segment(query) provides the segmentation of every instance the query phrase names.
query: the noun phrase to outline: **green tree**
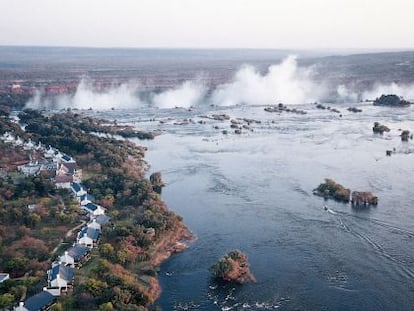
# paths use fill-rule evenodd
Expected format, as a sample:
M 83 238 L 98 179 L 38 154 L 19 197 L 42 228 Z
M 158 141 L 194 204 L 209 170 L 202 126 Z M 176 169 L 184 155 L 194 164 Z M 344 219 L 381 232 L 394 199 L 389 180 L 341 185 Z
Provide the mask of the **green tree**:
M 85 288 L 95 297 L 101 297 L 104 293 L 107 288 L 108 288 L 108 284 L 105 282 L 92 278 L 91 278 L 87 280 L 85 284 Z
M 99 252 L 102 257 L 107 259 L 111 261 L 114 261 L 115 257 L 115 252 L 114 248 L 111 244 L 107 243 L 103 243 L 99 248 Z
M 4 293 L 6 294 L 0 295 L 0 309 L 7 309 L 11 307 L 12 307 L 15 302 L 15 298 L 12 294 L 8 293 Z
M 108 303 L 101 304 L 99 307 L 99 311 L 113 311 L 114 309 L 113 304 L 110 302 L 106 302 Z

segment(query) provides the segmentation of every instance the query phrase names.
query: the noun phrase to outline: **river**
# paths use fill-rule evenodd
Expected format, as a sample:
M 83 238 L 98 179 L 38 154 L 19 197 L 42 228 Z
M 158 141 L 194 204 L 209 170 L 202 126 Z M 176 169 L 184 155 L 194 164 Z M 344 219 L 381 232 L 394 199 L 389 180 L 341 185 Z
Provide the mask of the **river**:
M 197 238 L 184 253 L 175 255 L 162 265 L 159 276 L 163 292 L 156 305 L 168 310 L 414 310 L 414 192 L 412 178 L 414 172 L 413 141 L 401 142 L 399 129 L 414 129 L 414 114 L 411 108 L 395 108 L 377 107 L 369 103 L 335 104 L 343 115 L 326 110 L 317 109 L 314 104 L 306 104 L 295 107 L 307 111 L 306 115 L 287 113 L 267 113 L 259 106 L 216 107 L 199 107 L 193 110 L 144 108 L 137 110 L 104 112 L 98 115 L 147 130 L 157 130 L 161 134 L 153 141 L 136 141 L 148 147 L 146 158 L 151 167 L 149 172 L 160 171 L 167 185 L 161 194 L 169 207 L 183 217 L 186 224 L 194 233 Z M 210 277 L 209 267 L 223 255 L 233 249 L 239 249 L 246 253 L 257 282 L 240 286 L 216 284 Z M 377 207 L 354 208 L 348 204 L 325 201 L 311 193 L 326 178 L 332 178 L 352 190 L 373 191 L 380 199 Z M 253 131 L 244 129 L 241 135 L 234 134 L 229 121 L 217 121 L 201 117 L 213 114 L 228 114 L 233 118 L 250 118 L 262 122 L 251 124 Z M 385 124 L 392 129 L 383 135 L 372 134 L 373 121 Z M 345 110 L 350 106 L 362 108 L 361 114 Z M 391 158 L 385 155 L 385 151 L 396 148 Z M 186 118 L 194 121 L 180 125 Z M 221 132 L 225 129 L 230 132 L 226 135 Z

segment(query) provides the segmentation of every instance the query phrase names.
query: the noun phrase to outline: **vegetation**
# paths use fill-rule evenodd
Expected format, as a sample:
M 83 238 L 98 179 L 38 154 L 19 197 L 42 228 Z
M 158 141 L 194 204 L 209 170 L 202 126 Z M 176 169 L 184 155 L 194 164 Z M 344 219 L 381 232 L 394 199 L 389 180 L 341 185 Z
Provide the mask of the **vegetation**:
M 15 110 L 22 109 L 27 102 L 32 96 L 32 95 L 28 93 L 20 94 L 8 92 L 9 93 L 0 93 L 0 106 L 7 107 L 8 110 Z
M 239 250 L 234 250 L 223 256 L 216 264 L 212 265 L 210 269 L 214 278 L 224 281 L 231 282 L 233 281 L 242 284 L 248 282 L 254 282 L 255 280 L 254 276 L 250 273 L 247 255 Z
M 0 271 L 8 272 L 13 277 L 20 277 L 26 274 L 36 274 L 35 271 L 44 271 L 53 250 L 65 237 L 65 233 L 79 220 L 79 209 L 70 196 L 68 192 L 55 190 L 54 184 L 42 176 L 25 176 L 15 173 L 0 179 Z M 2 155 L 10 153 L 14 155 L 18 154 L 16 150 L 9 151 L 3 144 Z M 6 156 L 2 160 L 3 166 L 7 160 Z
M 350 190 L 335 182 L 334 180 L 330 179 L 325 179 L 325 183 L 321 183 L 314 191 L 313 193 L 316 195 L 322 196 L 326 199 L 332 199 L 343 202 L 349 202 L 351 193 Z
M 34 143 L 41 142 L 46 145 L 50 145 L 75 158 L 83 173 L 83 183 L 91 194 L 95 196 L 97 203 L 107 208 L 107 212 L 111 218 L 111 225 L 104 226 L 99 247 L 93 250 L 91 260 L 75 273 L 75 285 L 73 295 L 61 299 L 55 308 L 75 310 L 85 309 L 96 310 L 120 309 L 125 310 L 143 310 L 158 297 L 160 290 L 156 276 L 156 266 L 173 253 L 182 249 L 182 244 L 177 242 L 190 236 L 180 217 L 169 211 L 159 194 L 163 185 L 161 174 L 155 173 L 150 180 L 144 178 L 146 166 L 144 159 L 144 148 L 130 142 L 96 134 L 101 133 L 116 134 L 102 120 L 98 121 L 70 112 L 46 116 L 35 110 L 25 110 L 19 114 L 22 123 L 26 125 L 24 135 L 31 138 Z M 6 203 L 2 208 L 4 220 L 18 227 L 14 238 L 7 228 L 3 229 L 7 247 L 3 247 L 1 259 L 4 269 L 15 272 L 14 276 L 23 275 L 44 274 L 50 264 L 51 248 L 55 246 L 77 219 L 71 206 L 69 193 L 57 192 L 47 178 L 35 177 L 25 178 L 19 177 L 11 178 L 9 173 L 0 186 L 0 190 Z M 36 201 L 38 207 L 30 212 L 26 206 Z M 60 235 L 56 235 L 57 241 L 50 238 L 58 229 L 62 231 Z M 9 296 L 4 296 L 6 303 Z M 53 225 L 54 230 L 48 226 Z
M 118 125 L 115 120 L 112 124 L 106 120 L 88 117 L 83 117 L 78 120 L 78 128 L 84 131 L 89 133 L 96 132 L 113 135 L 118 135 L 124 138 L 155 139 L 155 134 L 150 132 L 140 131 L 135 129 L 131 126 L 125 125 Z

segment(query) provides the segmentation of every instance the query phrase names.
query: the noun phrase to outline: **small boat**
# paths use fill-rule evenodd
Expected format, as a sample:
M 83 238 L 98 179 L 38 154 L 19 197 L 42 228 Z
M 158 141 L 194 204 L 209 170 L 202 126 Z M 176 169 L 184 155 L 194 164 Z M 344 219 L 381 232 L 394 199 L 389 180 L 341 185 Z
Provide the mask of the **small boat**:
M 327 211 L 328 209 L 327 205 L 324 205 L 324 210 Z

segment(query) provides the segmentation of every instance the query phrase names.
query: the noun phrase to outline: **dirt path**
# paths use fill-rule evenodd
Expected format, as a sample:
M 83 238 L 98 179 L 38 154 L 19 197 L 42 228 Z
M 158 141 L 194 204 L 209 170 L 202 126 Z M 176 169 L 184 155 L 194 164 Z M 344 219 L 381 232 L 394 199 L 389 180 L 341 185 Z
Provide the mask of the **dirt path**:
M 81 220 L 81 223 L 75 227 L 71 229 L 66 233 L 65 237 L 68 238 L 73 234 L 73 231 L 77 230 L 84 226 L 86 223 L 86 221 L 85 220 Z M 62 244 L 63 243 L 63 239 L 62 238 L 60 242 L 52 251 L 52 255 L 54 255 L 58 249 Z
M 86 223 L 86 221 L 85 220 L 81 220 L 81 224 L 80 224 L 77 226 L 68 231 L 65 236 L 68 238 L 73 234 L 73 231 L 77 230 L 84 226 Z

